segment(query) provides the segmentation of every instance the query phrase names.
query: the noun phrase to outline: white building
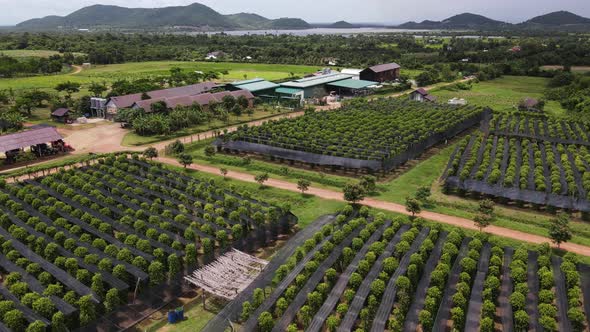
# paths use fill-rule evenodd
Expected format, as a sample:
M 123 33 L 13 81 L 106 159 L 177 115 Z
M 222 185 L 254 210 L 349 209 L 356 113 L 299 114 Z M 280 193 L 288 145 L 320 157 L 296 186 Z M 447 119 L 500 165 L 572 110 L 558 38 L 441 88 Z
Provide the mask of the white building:
M 352 75 L 352 79 L 359 80 L 360 78 L 360 73 L 364 70 L 362 69 L 356 69 L 346 68 L 348 69 L 343 69 L 342 68 L 341 73 L 344 74 Z
M 448 102 L 449 105 L 466 105 L 467 103 L 467 101 L 466 100 L 462 98 L 460 99 L 456 97 L 455 98 L 449 99 Z

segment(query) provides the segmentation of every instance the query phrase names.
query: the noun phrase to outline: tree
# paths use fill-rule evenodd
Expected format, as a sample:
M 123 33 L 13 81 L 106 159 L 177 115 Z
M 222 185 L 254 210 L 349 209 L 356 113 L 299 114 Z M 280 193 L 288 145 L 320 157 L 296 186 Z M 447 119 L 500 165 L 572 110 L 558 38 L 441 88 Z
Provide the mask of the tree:
M 426 186 L 422 186 L 418 188 L 415 194 L 415 198 L 424 204 L 428 202 L 431 195 L 431 191 L 430 187 Z
M 309 189 L 309 187 L 311 184 L 312 183 L 308 180 L 304 179 L 299 179 L 297 183 L 297 187 L 301 192 L 302 194 Z
M 168 260 L 169 274 L 171 277 L 175 275 L 180 272 L 181 268 L 181 264 L 180 259 L 177 255 L 173 253 L 168 256 Z
M 10 329 L 14 331 L 20 331 L 24 330 L 26 321 L 23 312 L 20 311 L 16 309 L 13 309 L 4 314 L 3 321 L 6 326 Z
M 117 289 L 113 288 L 108 291 L 107 291 L 104 302 L 105 309 L 107 312 L 111 312 L 119 305 L 120 301 L 119 293 Z
M 493 217 L 494 213 L 495 203 L 490 199 L 484 199 L 479 202 L 479 206 L 478 211 L 480 213 L 488 216 Z
M 258 308 L 264 301 L 265 296 L 264 291 L 264 290 L 260 288 L 256 288 L 253 293 L 253 300 L 252 304 L 253 308 Z
M 204 152 L 207 157 L 211 157 L 215 155 L 215 147 L 208 145 L 204 150 Z
M 87 90 L 93 93 L 91 94 L 95 97 L 101 97 L 104 92 L 107 91 L 107 88 L 105 83 L 92 82 L 89 86 Z
M 41 297 L 39 298 L 33 302 L 32 307 L 33 310 L 42 316 L 49 319 L 54 314 L 56 310 L 55 306 L 51 300 L 49 298 L 45 297 Z
M 67 330 L 66 319 L 63 313 L 62 313 L 58 311 L 52 316 L 51 323 L 51 331 L 54 332 L 66 332 Z
M 80 91 L 81 84 L 76 82 L 67 81 L 59 84 L 54 88 L 59 92 L 65 92 L 66 94 L 66 98 L 67 100 L 71 100 L 71 96 L 72 94 Z
M 478 213 L 474 218 L 475 225 L 478 227 L 480 232 L 486 227 L 490 225 L 491 223 L 491 217 L 488 215 L 480 213 Z
M 243 322 L 247 321 L 251 314 L 253 310 L 253 309 L 249 301 L 245 301 L 242 305 L 242 312 L 240 318 L 242 322 Z
M 361 178 L 359 183 L 363 188 L 367 194 L 372 193 L 375 191 L 376 187 L 376 179 L 374 176 L 370 175 L 363 175 Z
M 79 311 L 80 317 L 80 326 L 84 326 L 88 324 L 96 319 L 96 313 L 95 306 L 92 300 L 92 295 L 81 296 L 78 302 Z
M 184 145 L 180 140 L 176 140 L 167 147 L 167 150 L 169 150 L 174 154 L 179 154 L 183 152 L 184 152 Z
M 156 260 L 152 262 L 148 268 L 148 271 L 150 279 L 150 283 L 153 285 L 157 285 L 161 283 L 165 280 L 165 269 L 164 265 L 160 262 Z
M 343 194 L 345 201 L 355 204 L 363 200 L 366 194 L 366 193 L 363 187 L 359 184 L 348 183 L 344 186 L 343 190 Z
M 158 157 L 158 152 L 156 148 L 154 147 L 148 147 L 145 151 L 144 149 L 143 155 L 151 160 Z
M 259 174 L 254 177 L 256 178 L 254 178 L 257 183 L 259 183 L 260 187 L 263 187 L 265 182 L 269 179 L 269 177 L 268 173 L 264 172 L 266 173 Z
M 263 332 L 268 332 L 272 331 L 273 328 L 275 323 L 274 319 L 271 313 L 267 311 L 263 311 L 258 318 L 258 331 Z
M 420 213 L 421 211 L 421 203 L 416 198 L 408 197 L 407 197 L 405 202 L 406 210 L 412 214 L 412 217 L 415 217 L 415 215 Z
M 178 160 L 183 166 L 184 168 L 188 168 L 186 167 L 189 166 L 193 163 L 193 159 L 191 155 L 186 153 L 183 153 L 179 155 Z
M 225 179 L 228 173 L 228 170 L 225 168 L 220 168 L 220 172 L 224 178 Z
M 560 243 L 569 241 L 572 237 L 572 234 L 569 223 L 570 221 L 569 216 L 565 213 L 559 213 L 556 219 L 552 220 L 549 231 L 549 235 L 552 241 L 557 244 L 558 248 L 560 248 Z

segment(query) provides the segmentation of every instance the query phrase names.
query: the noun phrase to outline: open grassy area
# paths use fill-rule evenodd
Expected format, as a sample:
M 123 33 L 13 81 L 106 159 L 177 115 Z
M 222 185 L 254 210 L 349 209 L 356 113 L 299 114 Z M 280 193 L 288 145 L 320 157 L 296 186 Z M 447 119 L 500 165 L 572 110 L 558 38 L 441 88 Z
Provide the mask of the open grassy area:
M 0 54 L 11 57 L 16 58 L 42 57 L 45 58 L 55 55 L 59 55 L 62 54 L 56 51 L 46 50 L 0 50 Z M 73 52 L 74 56 L 82 55 L 82 53 L 74 53 Z
M 186 71 L 229 71 L 228 75 L 223 75 L 219 80 L 226 81 L 249 79 L 260 77 L 270 80 L 289 78 L 291 74 L 298 76 L 316 71 L 320 67 L 293 65 L 213 62 L 191 62 L 169 61 L 153 61 L 151 62 L 134 62 L 110 65 L 95 65 L 76 74 L 71 73 L 54 75 L 26 77 L 20 78 L 0 79 L 0 90 L 10 88 L 17 90 L 38 88 L 39 89 L 51 89 L 61 82 L 72 81 L 87 85 L 92 82 L 111 82 L 121 79 L 135 79 L 159 75 L 168 74 L 171 68 L 178 67 Z
M 498 111 L 506 111 L 515 110 L 520 100 L 529 97 L 541 99 L 543 97 L 543 93 L 547 86 L 548 78 L 515 76 L 505 76 L 497 79 L 473 84 L 471 90 L 464 90 L 452 91 L 444 89 L 438 89 L 431 92 L 434 95 L 442 102 L 455 97 L 466 99 L 468 103 L 480 106 L 486 106 Z M 548 101 L 544 109 L 549 113 L 559 115 L 564 114 L 565 110 L 556 101 Z
M 243 114 L 238 117 L 231 115 L 228 122 L 224 122 L 218 119 L 215 119 L 210 122 L 183 129 L 167 135 L 141 136 L 132 131 L 125 135 L 122 142 L 122 146 L 136 146 L 150 144 L 176 138 L 200 133 L 215 129 L 219 129 L 234 125 L 275 116 L 284 113 L 288 113 L 288 110 L 266 110 L 262 108 L 257 108 L 252 115 Z

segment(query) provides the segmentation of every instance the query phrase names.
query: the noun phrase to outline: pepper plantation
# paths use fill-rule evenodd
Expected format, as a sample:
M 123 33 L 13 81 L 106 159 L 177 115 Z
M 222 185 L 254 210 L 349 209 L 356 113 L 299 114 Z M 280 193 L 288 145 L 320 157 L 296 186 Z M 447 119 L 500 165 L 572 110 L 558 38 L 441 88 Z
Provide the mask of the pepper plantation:
M 118 329 L 128 321 L 137 319 L 152 306 L 157 306 L 175 296 L 185 274 L 208 263 L 232 247 L 249 251 L 266 246 L 280 234 L 289 231 L 296 219 L 291 213 L 251 198 L 249 194 L 217 186 L 214 181 L 200 181 L 146 160 L 123 155 L 98 159 L 94 164 L 12 184 L 2 183 L 0 195 L 0 271 L 5 281 L 0 287 L 0 331 L 27 331 L 105 330 Z M 134 303 L 133 314 L 128 315 L 127 304 Z
M 492 195 L 502 199 L 515 201 L 520 204 L 532 204 L 539 207 L 547 207 L 554 210 L 558 208 L 589 213 L 590 209 L 589 193 L 590 189 L 590 135 L 590 127 L 587 123 L 554 119 L 543 115 L 527 114 L 515 114 L 513 115 L 497 115 L 487 124 L 483 126 L 485 129 L 466 138 L 459 144 L 451 156 L 445 175 L 447 189 L 461 193 L 468 193 Z
M 381 213 L 375 214 L 365 207 L 355 211 L 348 205 L 334 220 L 304 242 L 285 263 L 277 269 L 271 282 L 255 290 L 247 301 L 243 301 L 241 315 L 229 319 L 240 321 L 241 331 L 513 331 L 584 331 L 588 325 L 588 318 L 583 309 L 590 299 L 590 290 L 587 286 L 589 275 L 588 266 L 578 263 L 574 255 L 566 254 L 563 258 L 551 255 L 551 248 L 546 244 L 531 250 L 521 247 L 515 248 L 498 245 L 482 232 L 470 238 L 459 229 L 443 230 L 439 223 L 429 227 L 418 218 L 399 217 L 389 220 Z
M 429 103 L 424 103 L 395 99 L 381 99 L 370 101 L 355 98 L 340 109 L 333 111 L 312 112 L 301 117 L 268 122 L 262 125 L 253 127 L 242 126 L 236 131 L 225 135 L 214 143 L 219 149 L 231 152 L 254 153 L 281 160 L 330 167 L 335 169 L 375 172 L 387 172 L 413 158 L 417 157 L 430 147 L 453 137 L 459 133 L 478 124 L 484 118 L 490 114 L 490 110 L 472 106 L 459 106 Z

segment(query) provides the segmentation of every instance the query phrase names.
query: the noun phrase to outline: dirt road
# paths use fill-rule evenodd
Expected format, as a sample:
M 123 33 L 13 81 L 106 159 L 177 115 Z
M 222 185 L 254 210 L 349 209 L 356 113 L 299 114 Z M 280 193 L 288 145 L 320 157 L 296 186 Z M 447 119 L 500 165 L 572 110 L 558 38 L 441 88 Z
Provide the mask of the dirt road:
M 491 225 L 484 230 L 488 233 L 517 240 L 536 244 L 547 243 L 552 243 L 549 238 Z M 441 214 L 427 211 L 423 211 L 419 216 L 425 219 L 472 230 L 478 230 L 473 221 L 468 219 Z M 379 200 L 371 198 L 367 198 L 360 203 L 375 208 L 402 214 L 411 215 L 406 210 L 404 205 Z M 344 201 L 342 193 L 325 189 L 310 187 L 306 194 L 314 195 L 321 198 L 340 201 Z M 270 178 L 264 185 L 294 192 L 299 192 L 296 184 L 285 181 Z M 562 249 L 586 256 L 590 256 L 590 247 L 585 246 L 572 243 L 564 243 L 560 245 Z M 248 182 L 255 183 L 254 175 L 230 170 L 227 174 L 226 177 Z M 192 164 L 189 168 L 212 174 L 220 175 L 219 168 L 196 164 Z M 176 160 L 171 158 L 161 157 L 157 161 L 177 166 L 181 166 Z

